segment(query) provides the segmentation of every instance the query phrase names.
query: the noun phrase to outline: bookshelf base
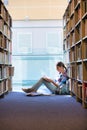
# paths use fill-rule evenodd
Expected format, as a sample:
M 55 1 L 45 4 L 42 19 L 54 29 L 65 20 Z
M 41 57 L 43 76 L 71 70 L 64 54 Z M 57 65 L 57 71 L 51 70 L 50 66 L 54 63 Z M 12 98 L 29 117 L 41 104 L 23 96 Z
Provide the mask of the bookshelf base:
M 0 94 L 0 98 L 4 98 L 4 93 L 2 94 Z
M 82 99 L 76 96 L 76 101 L 82 103 Z
M 86 108 L 87 110 L 87 103 L 86 102 L 82 102 L 83 109 L 84 108 Z
M 71 91 L 70 90 L 70 94 L 72 97 L 76 95 Z

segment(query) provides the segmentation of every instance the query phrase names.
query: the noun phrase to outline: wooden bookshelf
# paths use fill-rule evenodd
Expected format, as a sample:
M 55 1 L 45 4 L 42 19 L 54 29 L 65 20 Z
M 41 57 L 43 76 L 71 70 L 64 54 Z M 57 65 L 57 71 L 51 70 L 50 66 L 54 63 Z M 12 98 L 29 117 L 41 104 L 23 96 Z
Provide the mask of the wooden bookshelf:
M 0 97 L 5 95 L 5 93 L 9 92 L 12 88 L 12 77 L 14 74 L 14 67 L 12 67 L 11 57 L 12 53 L 12 33 L 11 29 L 12 25 L 12 20 L 10 15 L 8 11 L 1 0 L 0 1 Z
M 66 9 L 63 17 L 64 25 L 64 38 L 63 42 L 64 56 L 68 55 L 67 59 L 69 59 L 64 61 L 69 69 L 69 76 L 71 80 L 70 81 L 70 88 L 71 94 L 76 96 L 76 100 L 81 102 L 84 108 L 87 108 L 87 0 L 70 0 L 68 5 Z

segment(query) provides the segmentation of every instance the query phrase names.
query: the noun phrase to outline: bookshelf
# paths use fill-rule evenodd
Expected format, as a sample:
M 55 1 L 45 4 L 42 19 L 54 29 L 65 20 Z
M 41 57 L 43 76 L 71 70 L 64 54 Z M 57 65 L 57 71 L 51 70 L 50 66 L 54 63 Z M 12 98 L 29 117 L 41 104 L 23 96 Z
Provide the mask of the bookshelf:
M 87 108 L 87 0 L 70 0 L 68 5 L 63 16 L 63 36 L 64 34 L 63 43 L 63 47 L 65 59 L 65 62 L 69 69 L 70 85 L 70 89 L 71 95 L 75 95 L 76 99 L 76 100 L 81 102 L 83 107 L 86 108 Z
M 8 11 L 1 0 L 0 1 L 0 97 L 4 96 L 5 94 L 11 90 L 12 90 L 12 78 L 14 70 L 14 66 L 13 68 L 11 60 L 12 50 L 12 33 L 11 29 L 12 25 L 12 20 L 10 15 Z

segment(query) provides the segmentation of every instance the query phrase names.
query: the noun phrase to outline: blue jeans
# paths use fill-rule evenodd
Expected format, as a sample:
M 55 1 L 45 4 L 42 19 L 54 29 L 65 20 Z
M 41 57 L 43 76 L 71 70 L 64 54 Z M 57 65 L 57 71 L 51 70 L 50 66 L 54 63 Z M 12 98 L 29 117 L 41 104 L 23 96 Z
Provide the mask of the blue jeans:
M 55 92 L 57 89 L 57 87 L 51 83 L 42 78 L 37 82 L 37 83 L 32 86 L 32 89 L 36 91 L 37 91 L 42 84 L 44 84 L 52 93 L 56 93 Z

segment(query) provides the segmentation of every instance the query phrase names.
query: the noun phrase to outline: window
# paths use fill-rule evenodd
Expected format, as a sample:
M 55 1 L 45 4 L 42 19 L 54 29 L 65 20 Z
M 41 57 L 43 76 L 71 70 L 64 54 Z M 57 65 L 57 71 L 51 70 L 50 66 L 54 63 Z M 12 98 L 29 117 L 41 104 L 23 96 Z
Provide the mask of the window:
M 61 54 L 62 46 L 62 40 L 61 42 L 62 38 L 61 40 L 62 33 L 60 31 L 58 32 L 48 32 L 46 35 L 46 47 L 47 53 L 54 54 Z
M 17 53 L 20 54 L 28 54 L 32 53 L 32 33 L 18 33 L 17 36 Z

